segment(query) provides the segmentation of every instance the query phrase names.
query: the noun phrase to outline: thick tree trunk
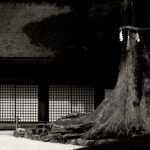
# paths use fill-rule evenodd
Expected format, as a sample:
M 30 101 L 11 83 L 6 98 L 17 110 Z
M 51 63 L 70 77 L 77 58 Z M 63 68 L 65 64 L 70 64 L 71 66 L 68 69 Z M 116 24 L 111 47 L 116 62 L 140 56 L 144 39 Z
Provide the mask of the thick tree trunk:
M 86 140 L 99 140 L 105 138 L 118 138 L 127 136 L 142 135 L 150 134 L 150 45 L 148 40 L 149 38 L 150 29 L 146 28 L 135 28 L 130 26 L 126 26 L 121 29 L 124 35 L 124 40 L 122 43 L 122 54 L 121 59 L 120 70 L 117 83 L 112 95 L 111 99 L 106 97 L 103 101 L 95 111 L 87 116 L 75 119 L 70 119 L 67 123 L 67 125 L 72 124 L 76 124 L 76 128 L 83 126 L 88 125 L 88 130 L 85 130 L 77 137 Z M 56 122 L 56 124 L 62 125 L 61 120 L 60 122 Z
M 134 16 L 136 16 L 135 1 L 136 0 L 123 0 L 121 4 L 121 8 L 122 20 L 122 24 L 125 25 L 135 25 L 136 21 L 136 17 Z
M 150 134 L 150 47 L 150 43 L 149 39 L 150 29 L 146 28 L 139 28 L 135 27 L 138 19 L 136 17 L 137 5 L 135 0 L 124 0 L 122 3 L 122 11 L 124 20 L 123 24 L 132 26 L 124 26 L 121 30 L 122 34 L 123 32 L 122 52 L 121 60 L 120 69 L 118 80 L 111 99 L 105 98 L 103 102 L 99 106 L 96 110 L 87 117 L 85 119 L 79 120 L 79 124 L 83 124 L 92 123 L 94 124 L 88 131 L 82 134 L 81 139 L 87 139 L 98 140 L 104 138 L 116 138 L 124 136 L 141 135 Z
M 137 32 L 128 29 L 128 37 L 127 41 L 122 44 L 127 46 L 122 49 L 122 61 L 121 61 L 119 77 L 113 94 L 112 100 L 105 99 L 99 107 L 94 113 L 89 116 L 88 121 L 92 120 L 92 118 L 96 118 L 96 125 L 87 132 L 83 137 L 84 138 L 92 139 L 96 139 L 112 137 L 129 136 L 137 134 L 139 135 L 144 134 L 150 134 L 150 50 L 148 44 L 144 41 L 145 33 L 141 32 L 140 34 L 143 44 L 137 42 L 136 38 Z
M 121 28 L 121 32 L 123 33 L 122 51 L 120 70 L 117 83 L 112 95 L 111 99 L 105 98 L 103 101 L 95 111 L 83 119 L 78 119 L 78 125 L 91 123 L 93 126 L 86 132 L 81 135 L 82 139 L 98 140 L 104 138 L 117 138 L 126 136 L 141 135 L 150 134 L 150 43 L 149 39 L 150 37 L 150 28 L 143 28 L 135 27 L 140 21 L 136 15 L 138 11 L 141 2 L 137 0 L 123 0 L 121 4 L 122 10 L 123 19 L 123 23 L 124 27 Z M 146 10 L 144 10 L 143 14 L 145 14 Z M 147 18 L 147 15 L 142 17 Z
M 114 137 L 127 136 L 137 135 L 150 134 L 150 43 L 149 39 L 150 29 L 148 28 L 141 28 L 135 27 L 135 25 L 140 26 L 139 22 L 141 18 L 139 18 L 136 14 L 139 10 L 138 11 L 141 2 L 133 0 L 124 0 L 122 3 L 123 25 L 126 25 L 120 30 L 123 34 L 122 52 L 119 77 L 115 88 L 111 100 L 106 98 L 95 112 L 90 115 L 87 119 L 88 122 L 95 119 L 95 125 L 87 132 L 81 138 L 90 139 L 97 139 Z M 145 20 L 148 19 L 145 15 L 143 17 Z M 145 14 L 146 10 L 145 11 L 139 13 Z M 147 23 L 145 21 L 141 20 L 143 23 Z M 131 26 L 125 26 L 129 24 Z M 145 4 L 141 6 L 146 6 Z M 147 26 L 145 24 L 143 27 Z

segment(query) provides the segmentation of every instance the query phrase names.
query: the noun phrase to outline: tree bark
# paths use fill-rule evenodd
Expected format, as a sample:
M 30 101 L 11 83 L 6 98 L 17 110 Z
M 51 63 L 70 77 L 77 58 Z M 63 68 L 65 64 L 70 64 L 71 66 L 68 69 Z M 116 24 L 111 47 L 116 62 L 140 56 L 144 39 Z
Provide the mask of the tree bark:
M 94 119 L 95 125 L 91 129 L 82 136 L 82 138 L 87 139 L 115 138 L 127 136 L 140 135 L 150 134 L 150 45 L 149 36 L 150 32 L 150 28 L 143 28 L 135 27 L 137 20 L 136 16 L 137 6 L 135 0 L 125 0 L 121 3 L 124 22 L 122 24 L 131 26 L 126 26 L 121 28 L 121 32 L 123 32 L 123 34 L 122 53 L 120 66 L 120 70 L 117 83 L 115 88 L 113 92 L 113 95 L 111 99 L 106 98 L 100 105 L 95 112 L 92 113 L 87 119 L 88 123 L 89 122 Z
M 112 95 L 111 99 L 105 98 L 103 101 L 95 111 L 81 120 L 79 118 L 78 123 L 81 124 L 93 123 L 94 125 L 86 132 L 82 134 L 81 138 L 83 139 L 98 140 L 104 138 L 117 138 L 121 137 L 137 135 L 150 134 L 150 43 L 149 39 L 150 37 L 150 28 L 144 28 L 134 27 L 137 21 L 136 14 L 136 10 L 137 5 L 135 0 L 124 0 L 121 5 L 122 7 L 122 11 L 124 20 L 123 25 L 130 25 L 121 28 L 121 32 L 123 33 L 122 52 L 120 67 L 120 70 L 117 83 Z
M 84 132 L 79 134 L 80 139 L 87 140 L 98 140 L 106 138 L 117 138 L 129 136 L 141 135 L 145 135 L 150 134 L 150 45 L 150 41 L 146 39 L 150 39 L 150 29 L 146 28 L 136 28 L 129 26 L 122 28 L 124 35 L 124 40 L 121 45 L 122 47 L 122 53 L 120 66 L 120 70 L 117 83 L 112 95 L 111 99 L 106 97 L 103 101 L 94 112 L 84 117 L 79 118 L 71 119 L 66 124 L 72 124 L 76 123 L 76 128 L 80 127 L 83 123 L 83 125 L 89 124 L 92 125 L 88 130 L 84 130 Z M 56 124 L 62 125 L 60 121 Z M 138 34 L 138 37 L 141 39 L 136 39 Z
M 137 134 L 140 135 L 149 133 L 150 129 L 149 127 L 150 123 L 150 53 L 148 44 L 141 42 L 145 44 L 137 43 L 136 38 L 136 33 L 129 30 L 130 38 L 128 41 L 123 43 L 122 58 L 120 67 L 120 71 L 117 83 L 111 100 L 105 99 L 99 107 L 94 113 L 89 116 L 88 121 L 93 120 L 91 119 L 96 118 L 96 125 L 87 132 L 83 137 L 85 138 L 96 139 L 112 137 L 129 136 Z M 141 38 L 146 36 L 141 33 Z M 126 48 L 124 48 L 125 46 L 126 44 Z

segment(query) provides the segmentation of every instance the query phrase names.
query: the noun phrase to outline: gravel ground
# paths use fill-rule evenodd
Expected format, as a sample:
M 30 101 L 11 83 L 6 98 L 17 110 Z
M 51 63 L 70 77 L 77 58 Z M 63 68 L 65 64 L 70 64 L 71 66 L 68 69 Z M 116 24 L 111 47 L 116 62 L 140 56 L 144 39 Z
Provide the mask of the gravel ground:
M 82 147 L 80 146 L 72 145 L 62 144 L 46 142 L 30 140 L 30 139 L 21 138 L 17 138 L 12 135 L 13 131 L 0 131 L 0 150 L 71 150 L 76 149 Z

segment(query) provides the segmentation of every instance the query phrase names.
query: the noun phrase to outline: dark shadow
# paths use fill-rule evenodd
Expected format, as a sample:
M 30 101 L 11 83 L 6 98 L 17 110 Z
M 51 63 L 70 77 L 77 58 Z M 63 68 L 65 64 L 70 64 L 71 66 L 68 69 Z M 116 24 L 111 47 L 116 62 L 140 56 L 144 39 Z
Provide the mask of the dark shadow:
M 72 13 L 68 13 L 70 14 L 62 14 L 58 16 L 52 16 L 43 20 L 39 22 L 35 22 L 27 24 L 23 29 L 23 32 L 27 34 L 31 41 L 30 42 L 35 45 L 38 46 L 47 47 L 45 48 L 50 48 L 58 53 L 57 57 L 62 58 L 60 59 L 64 58 L 64 60 L 80 59 L 80 60 L 85 58 L 87 54 L 88 48 L 88 39 L 91 35 L 90 31 L 88 30 L 88 26 L 83 26 L 80 19 Z M 83 21 L 87 23 L 87 20 Z
M 117 142 L 113 142 L 107 143 L 107 142 L 103 144 L 98 145 L 84 148 L 80 148 L 79 150 L 149 150 L 150 148 L 150 136 L 140 136 L 142 137 L 129 138 L 118 140 Z

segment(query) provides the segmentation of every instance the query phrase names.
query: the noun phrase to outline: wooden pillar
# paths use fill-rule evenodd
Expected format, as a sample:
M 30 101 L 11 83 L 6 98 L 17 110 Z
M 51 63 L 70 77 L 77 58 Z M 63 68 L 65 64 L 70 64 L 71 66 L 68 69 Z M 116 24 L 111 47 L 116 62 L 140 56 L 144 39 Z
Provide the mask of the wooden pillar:
M 44 82 L 46 83 L 40 83 L 39 86 L 39 93 L 38 98 L 39 102 L 38 111 L 38 121 L 41 122 L 48 122 L 49 120 L 49 97 L 48 93 L 49 89 L 48 83 Z
M 96 84 L 94 90 L 94 95 L 95 99 L 94 97 L 95 101 L 94 104 L 95 110 L 97 108 L 104 98 L 104 87 L 100 86 L 100 84 Z

